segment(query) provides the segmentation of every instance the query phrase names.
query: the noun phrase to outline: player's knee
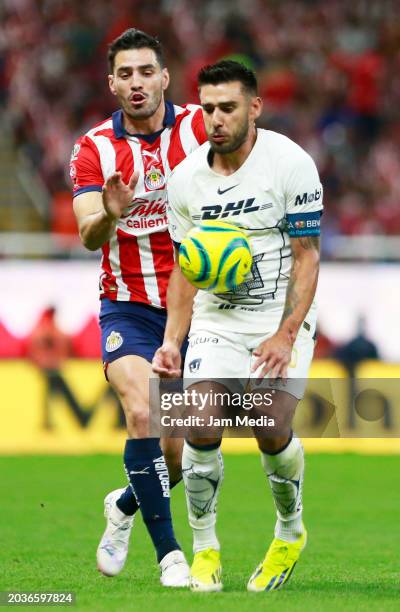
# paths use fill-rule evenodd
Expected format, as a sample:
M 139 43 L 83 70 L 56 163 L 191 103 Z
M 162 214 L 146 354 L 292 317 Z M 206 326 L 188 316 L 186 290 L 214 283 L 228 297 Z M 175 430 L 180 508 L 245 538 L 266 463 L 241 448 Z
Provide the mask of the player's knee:
M 221 443 L 221 438 L 205 438 L 199 434 L 199 437 L 195 437 L 197 436 L 191 434 L 187 439 L 190 444 L 200 449 L 204 447 L 206 449 L 219 444 Z
M 260 438 L 257 437 L 257 443 L 260 451 L 267 453 L 276 453 L 283 449 L 287 444 L 291 436 L 287 435 L 282 437 Z
M 149 421 L 149 408 L 147 395 L 142 393 L 138 387 L 137 383 L 133 378 L 127 377 L 115 389 L 119 397 L 124 411 L 128 433 L 132 435 L 137 435 L 144 437 L 148 435 Z
M 134 376 L 125 376 L 123 380 L 119 380 L 117 384 L 113 381 L 113 387 L 117 394 L 121 402 L 127 421 L 139 424 L 144 422 L 148 423 L 149 417 L 149 402 L 147 389 L 141 389 L 141 388 Z
M 136 406 L 135 408 L 129 408 L 125 409 L 125 416 L 126 420 L 127 428 L 129 435 L 141 437 L 147 437 L 150 435 L 149 426 L 149 417 L 148 408 L 143 406 L 142 408 Z
M 123 374 L 112 378 L 110 376 L 110 381 L 114 389 L 120 398 L 122 402 L 128 402 L 133 399 L 138 395 L 139 391 L 138 383 L 134 375 L 124 372 Z

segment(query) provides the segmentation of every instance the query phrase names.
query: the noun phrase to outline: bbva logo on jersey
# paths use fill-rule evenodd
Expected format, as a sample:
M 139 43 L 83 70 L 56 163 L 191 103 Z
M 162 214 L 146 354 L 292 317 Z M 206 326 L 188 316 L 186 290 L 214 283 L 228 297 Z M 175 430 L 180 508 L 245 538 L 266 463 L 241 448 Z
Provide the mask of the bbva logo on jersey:
M 255 201 L 255 198 L 248 198 L 250 199 L 228 203 L 224 205 L 212 205 L 202 206 L 202 214 L 193 216 L 193 219 L 198 220 L 215 220 L 238 215 L 242 213 L 248 213 L 256 211 L 260 209 L 260 205 L 253 205 Z

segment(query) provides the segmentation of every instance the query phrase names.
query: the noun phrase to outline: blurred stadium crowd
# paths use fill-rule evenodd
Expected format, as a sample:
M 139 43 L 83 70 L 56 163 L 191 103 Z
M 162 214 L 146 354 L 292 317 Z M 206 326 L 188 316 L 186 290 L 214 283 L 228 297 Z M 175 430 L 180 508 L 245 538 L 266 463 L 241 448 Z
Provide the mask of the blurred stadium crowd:
M 0 7 L 0 102 L 12 124 L 16 142 L 37 168 L 55 201 L 70 189 L 66 167 L 73 141 L 80 134 L 115 110 L 115 99 L 107 92 L 106 45 L 127 27 L 135 26 L 158 36 L 163 42 L 172 79 L 169 97 L 176 102 L 197 102 L 196 75 L 201 65 L 229 56 L 237 57 L 256 69 L 265 105 L 261 125 L 285 133 L 306 148 L 317 162 L 325 189 L 326 212 L 324 222 L 325 236 L 341 234 L 400 234 L 400 25 L 397 0 L 365 1 L 329 0 L 186 0 L 41 0 L 2 0 Z
M 52 212 L 48 229 L 71 234 L 78 240 L 71 202 L 68 162 L 73 143 L 78 136 L 115 110 L 115 99 L 108 93 L 106 56 L 108 44 L 125 29 L 133 26 L 159 36 L 164 45 L 167 65 L 172 75 L 169 98 L 178 103 L 197 102 L 196 75 L 201 66 L 224 57 L 238 58 L 257 71 L 264 104 L 261 125 L 286 134 L 307 149 L 317 162 L 325 190 L 324 241 L 325 257 L 330 257 L 329 238 L 344 235 L 400 235 L 400 25 L 397 0 L 356 0 L 351 3 L 343 0 L 171 0 L 0 0 L 0 108 L 12 131 L 16 147 L 27 157 L 49 191 Z M 74 335 L 68 337 L 57 327 L 54 308 L 49 307 L 39 317 L 30 334 L 23 338 L 16 337 L 0 322 L 0 357 L 29 357 L 41 367 L 51 367 L 69 357 L 97 357 L 99 352 L 99 329 L 93 317 Z M 320 335 L 316 357 L 336 356 L 345 360 L 330 339 Z M 365 353 L 365 343 L 358 341 L 357 347 Z

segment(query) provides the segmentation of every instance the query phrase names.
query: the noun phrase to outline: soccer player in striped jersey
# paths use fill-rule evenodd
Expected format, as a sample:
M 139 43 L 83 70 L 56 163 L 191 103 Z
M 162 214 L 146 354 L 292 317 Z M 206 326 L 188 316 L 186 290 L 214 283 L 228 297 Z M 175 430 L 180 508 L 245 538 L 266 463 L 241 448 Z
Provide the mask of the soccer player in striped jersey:
M 130 484 L 127 488 L 111 492 L 105 499 L 106 528 L 97 551 L 97 566 L 104 575 L 114 576 L 121 571 L 127 557 L 129 538 L 135 513 L 139 507 L 155 548 L 161 571 L 161 583 L 165 586 L 187 586 L 189 572 L 187 563 L 174 535 L 170 510 L 170 488 L 181 479 L 181 442 L 176 439 L 165 440 L 162 451 L 159 439 L 149 437 L 149 378 L 152 374 L 151 363 L 155 351 L 162 341 L 166 318 L 166 289 L 174 261 L 173 246 L 168 232 L 165 199 L 167 178 L 173 168 L 206 140 L 201 108 L 194 105 L 177 106 L 163 99 L 169 83 L 169 74 L 164 64 L 161 45 L 158 40 L 138 30 L 129 29 L 111 43 L 108 54 L 109 68 L 108 82 L 112 94 L 116 96 L 120 107 L 112 116 L 94 127 L 76 141 L 71 158 L 70 172 L 73 183 L 74 209 L 82 242 L 90 250 L 102 249 L 102 270 L 100 278 L 100 319 L 103 359 L 106 376 L 121 401 L 126 419 L 128 437 L 124 454 L 124 465 Z

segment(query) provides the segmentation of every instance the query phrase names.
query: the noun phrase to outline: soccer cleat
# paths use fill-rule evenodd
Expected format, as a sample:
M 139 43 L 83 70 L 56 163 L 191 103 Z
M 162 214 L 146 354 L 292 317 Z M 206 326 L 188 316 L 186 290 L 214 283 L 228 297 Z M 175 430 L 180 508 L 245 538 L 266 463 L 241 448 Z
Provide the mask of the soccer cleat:
M 220 552 L 211 548 L 203 550 L 196 553 L 195 554 L 190 573 L 190 587 L 193 592 L 212 592 L 221 591 L 223 587 L 221 580 L 222 569 L 220 561 Z
M 181 550 L 174 550 L 164 556 L 160 563 L 159 563 L 161 571 L 160 581 L 163 586 L 168 587 L 189 587 L 189 579 L 190 569 L 183 553 Z
M 272 542 L 263 562 L 257 568 L 249 580 L 247 587 L 248 591 L 256 592 L 277 590 L 283 586 L 288 580 L 291 575 L 300 555 L 306 544 L 307 534 L 305 530 L 297 541 L 291 543 L 275 538 Z
M 106 529 L 102 537 L 97 550 L 97 566 L 100 572 L 109 577 L 113 577 L 120 573 L 124 566 L 128 552 L 129 540 L 134 518 L 134 516 L 127 516 L 116 506 L 116 502 L 124 491 L 125 489 L 121 488 L 111 492 L 105 497 L 104 504 L 104 515 L 107 520 L 107 524 Z

